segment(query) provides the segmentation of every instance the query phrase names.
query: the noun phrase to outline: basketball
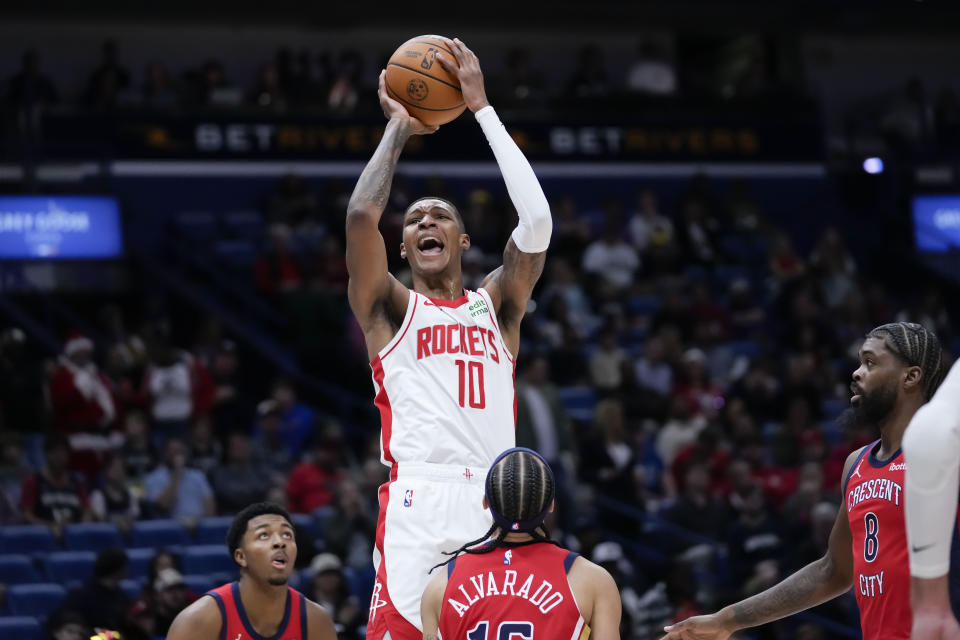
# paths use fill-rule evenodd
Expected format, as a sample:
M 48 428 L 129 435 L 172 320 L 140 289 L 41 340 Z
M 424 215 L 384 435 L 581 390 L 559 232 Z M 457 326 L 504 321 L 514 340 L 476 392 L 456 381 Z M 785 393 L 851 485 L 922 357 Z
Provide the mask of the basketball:
M 437 52 L 442 51 L 447 58 L 456 64 L 456 57 L 440 37 L 433 35 L 423 35 L 412 38 L 400 46 L 392 55 L 387 65 L 385 81 L 388 95 L 402 104 L 411 115 L 427 125 L 440 125 L 450 122 L 464 111 L 465 105 L 457 78 L 446 71 L 436 59 Z

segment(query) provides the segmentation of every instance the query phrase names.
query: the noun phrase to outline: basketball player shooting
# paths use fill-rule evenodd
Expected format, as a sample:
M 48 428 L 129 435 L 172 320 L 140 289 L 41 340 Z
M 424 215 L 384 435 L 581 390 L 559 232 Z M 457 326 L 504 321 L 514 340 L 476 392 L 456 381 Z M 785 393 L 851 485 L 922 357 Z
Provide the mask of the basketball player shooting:
M 548 202 L 531 167 L 487 101 L 479 59 L 459 40 L 443 39 L 446 47 L 436 59 L 458 78 L 464 101 L 486 135 L 520 220 L 507 243 L 502 265 L 486 277 L 476 292 L 463 289 L 461 257 L 471 244 L 457 207 L 445 200 L 430 196 L 413 201 L 404 214 L 400 256 L 409 262 L 413 283 L 411 291 L 387 271 L 387 250 L 378 228 L 401 151 L 410 136 L 436 132 L 409 115 L 403 105 L 388 96 L 381 72 L 378 96 L 388 122 L 381 142 L 360 176 L 347 208 L 346 227 L 349 302 L 365 337 L 381 419 L 381 460 L 391 468 L 390 481 L 379 489 L 380 509 L 374 557 L 377 577 L 371 602 L 367 634 L 372 640 L 420 640 L 420 601 L 431 567 L 443 559 L 442 552 L 457 548 L 490 525 L 490 516 L 481 507 L 484 476 L 495 456 L 515 445 L 514 361 L 519 347 L 519 326 L 534 286 L 543 268 L 552 228 Z
M 867 335 L 859 351 L 860 365 L 852 374 L 851 406 L 840 419 L 845 424 L 878 428 L 880 439 L 850 454 L 844 464 L 842 493 L 844 500 L 833 526 L 825 555 L 771 588 L 710 615 L 692 617 L 665 628 L 666 634 L 661 640 L 724 640 L 737 630 L 764 624 L 818 605 L 853 588 L 859 609 L 863 637 L 872 640 L 908 640 L 911 632 L 910 585 L 906 528 L 904 520 L 904 462 L 900 444 L 911 418 L 932 397 L 943 379 L 940 344 L 936 335 L 919 324 L 902 322 L 878 326 Z M 956 516 L 956 503 L 951 511 Z
M 960 628 L 952 610 L 950 595 L 951 548 L 953 536 L 958 523 L 957 509 L 960 478 L 960 360 L 954 365 L 931 401 L 915 414 L 904 435 L 903 448 L 907 465 L 905 478 L 906 522 L 910 554 L 911 598 L 913 617 L 912 640 L 960 640 Z
M 540 455 L 529 449 L 518 447 L 501 453 L 488 472 L 482 506 L 491 512 L 494 523 L 482 537 L 461 547 L 441 566 L 425 590 L 422 602 L 423 640 L 435 640 L 439 638 L 468 639 L 522 638 L 618 640 L 621 609 L 619 591 L 612 577 L 605 569 L 560 546 L 550 539 L 544 520 L 554 507 L 555 483 L 551 468 Z

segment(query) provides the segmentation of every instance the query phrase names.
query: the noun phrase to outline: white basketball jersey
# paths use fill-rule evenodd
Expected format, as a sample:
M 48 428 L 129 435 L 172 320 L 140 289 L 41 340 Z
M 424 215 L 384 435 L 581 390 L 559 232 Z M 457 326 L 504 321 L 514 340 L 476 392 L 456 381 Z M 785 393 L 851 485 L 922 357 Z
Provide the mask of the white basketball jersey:
M 371 363 L 377 406 L 381 415 L 381 460 L 387 465 L 406 462 L 471 465 L 487 468 L 502 451 L 515 446 L 515 422 L 514 361 L 503 341 L 488 293 L 482 289 L 467 292 L 457 300 L 432 299 L 412 291 L 403 323 L 396 335 Z

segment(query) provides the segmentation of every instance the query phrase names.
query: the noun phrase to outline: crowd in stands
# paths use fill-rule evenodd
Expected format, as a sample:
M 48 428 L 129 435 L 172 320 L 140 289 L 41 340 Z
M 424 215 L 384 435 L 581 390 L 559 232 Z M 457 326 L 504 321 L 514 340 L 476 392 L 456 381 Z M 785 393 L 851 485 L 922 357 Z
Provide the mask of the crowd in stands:
M 903 318 L 927 324 L 955 351 L 958 339 L 942 290 L 929 285 L 898 293 L 865 275 L 851 238 L 830 227 L 805 251 L 771 222 L 744 182 L 731 184 L 724 196 L 703 178 L 694 178 L 682 196 L 665 205 L 653 187 L 639 189 L 635 200 L 587 203 L 559 193 L 552 202 L 555 229 L 545 271 L 523 325 L 517 375 L 517 443 L 536 448 L 551 462 L 559 481 L 558 508 L 549 523 L 556 538 L 609 569 L 618 579 L 624 602 L 624 638 L 656 638 L 663 624 L 761 590 L 822 553 L 839 503 L 840 474 L 846 454 L 875 435 L 842 428 L 836 419 L 849 399 L 848 385 L 863 335 L 874 326 Z M 0 337 L 0 487 L 0 524 L 42 524 L 61 545 L 71 522 L 112 522 L 124 538 L 148 519 L 173 519 L 192 533 L 254 501 L 270 499 L 298 514 L 298 586 L 333 612 L 344 638 L 360 637 L 369 595 L 362 580 L 369 570 L 378 507 L 376 490 L 387 474 L 380 462 L 376 424 L 344 424 L 282 377 L 263 389 L 246 387 L 244 351 L 228 338 L 184 349 L 163 320 L 128 329 L 123 309 L 103 312 L 104 342 L 71 333 L 57 358 L 40 358 L 23 331 L 10 327 Z M 249 284 L 275 305 L 311 286 L 325 291 L 330 314 L 343 318 L 353 359 L 362 366 L 366 357 L 346 308 L 341 216 L 349 186 L 331 179 L 322 194 L 292 175 L 265 196 L 261 209 L 269 232 Z M 101 549 L 88 585 L 70 593 L 47 621 L 56 625 L 121 626 L 160 636 L 177 610 L 197 596 L 177 554 L 159 550 L 143 580 L 119 595 L 131 558 L 115 549 Z M 428 189 L 460 204 L 473 246 L 464 257 L 466 287 L 474 288 L 496 263 L 512 224 L 505 194 L 477 190 L 462 194 L 436 179 Z M 388 247 L 399 246 L 400 221 L 411 187 L 399 176 L 381 227 Z M 819 620 L 804 622 L 808 637 L 826 637 L 829 623 L 855 624 L 846 600 L 818 608 Z M 410 281 L 403 262 L 390 251 L 391 270 L 403 281 Z M 346 391 L 369 397 L 369 383 Z

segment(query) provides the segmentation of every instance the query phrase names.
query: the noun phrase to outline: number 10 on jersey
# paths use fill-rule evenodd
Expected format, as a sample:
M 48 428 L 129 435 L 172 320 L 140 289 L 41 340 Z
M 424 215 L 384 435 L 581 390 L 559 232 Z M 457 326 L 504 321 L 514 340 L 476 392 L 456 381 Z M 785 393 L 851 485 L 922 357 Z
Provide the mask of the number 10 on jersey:
M 466 362 L 462 360 L 456 360 L 455 363 L 458 369 L 459 389 L 458 399 L 460 407 L 465 408 L 469 405 L 470 408 L 485 409 L 485 392 L 483 363 L 478 361 Z

